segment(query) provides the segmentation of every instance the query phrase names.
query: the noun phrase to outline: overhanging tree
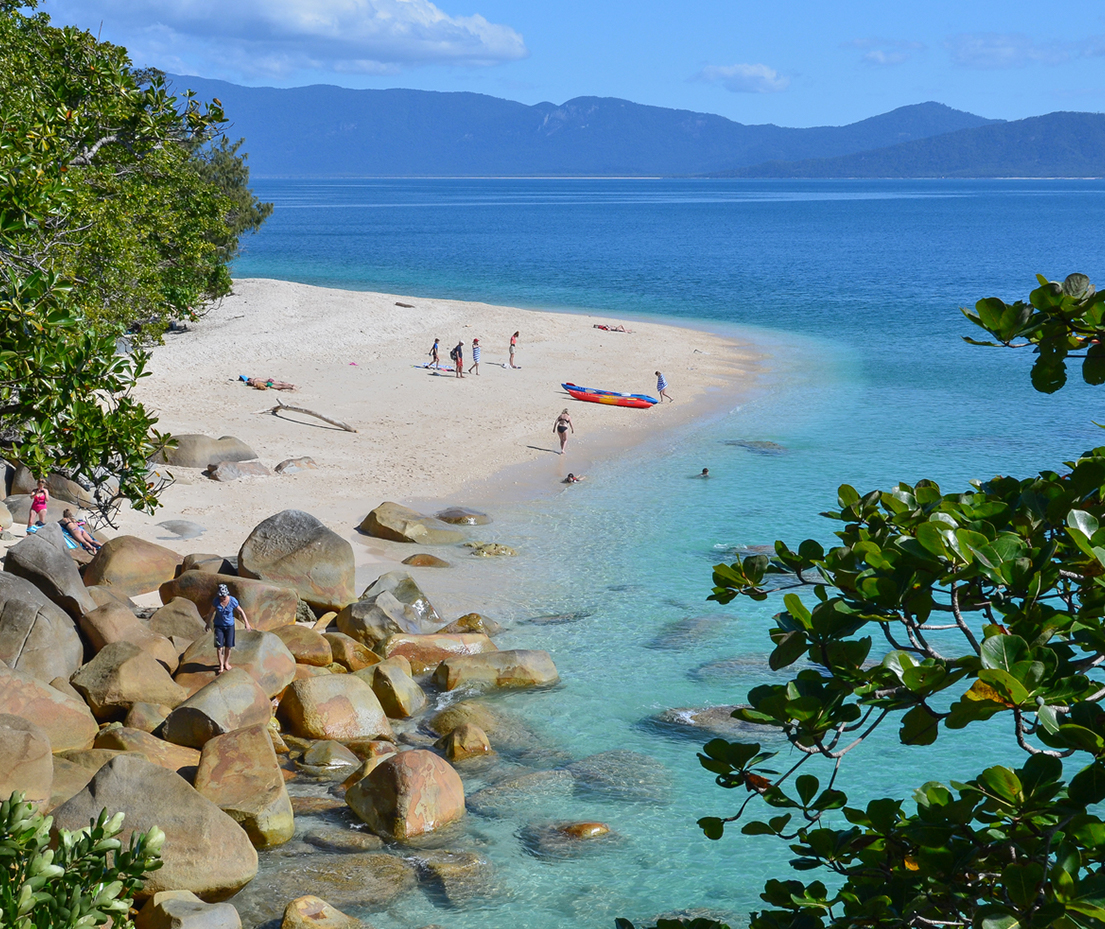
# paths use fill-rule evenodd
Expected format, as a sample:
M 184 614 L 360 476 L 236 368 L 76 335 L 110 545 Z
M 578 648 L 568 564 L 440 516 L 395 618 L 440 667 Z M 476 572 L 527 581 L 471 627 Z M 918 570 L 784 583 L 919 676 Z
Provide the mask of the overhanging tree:
M 1105 448 L 1096 449 L 1031 479 L 997 477 L 948 495 L 930 480 L 862 494 L 846 484 L 839 489 L 837 510 L 822 514 L 840 524 L 832 549 L 808 539 L 795 549 L 777 541 L 774 558 L 759 554 L 715 569 L 712 599 L 726 604 L 738 596 L 767 600 L 773 575 L 785 576 L 792 586 L 771 630 L 770 668 L 790 675 L 789 681 L 754 688 L 733 716 L 778 734 L 794 749 L 786 759 L 754 742 L 712 740 L 698 757 L 720 786 L 743 795 L 730 816 L 700 819 L 705 834 L 715 840 L 738 821 L 745 836 L 773 836 L 790 847 L 794 872 L 820 872 L 824 880 L 770 879 L 761 896 L 768 907 L 751 915 L 751 929 L 813 929 L 817 927 L 939 927 L 1088 929 L 1105 926 L 1105 823 L 1098 814 L 1105 790 L 1105 463 Z M 1082 274 L 1058 283 L 1042 279 L 1027 301 L 982 300 L 964 313 L 994 337 L 987 345 L 1035 347 L 1032 381 L 1038 390 L 1050 393 L 1065 384 L 1067 357 L 1081 357 L 1084 381 L 1105 384 L 1105 301 Z M 966 782 L 919 784 L 911 805 L 902 797 L 876 798 L 861 806 L 848 802 L 849 758 L 861 764 L 862 750 L 877 730 L 895 726 L 901 743 L 926 747 L 951 730 L 976 727 L 988 719 L 1007 727 L 1009 754 L 1023 753 L 1021 766 L 993 763 Z M 717 927 L 715 921 L 664 921 L 659 927 Z M 812 605 L 792 588 L 808 590 Z
M 220 103 L 200 105 L 189 92 L 174 98 L 158 72 L 134 72 L 125 51 L 74 28 L 54 28 L 45 15 L 19 12 L 37 4 L 2 0 L 0 7 L 0 447 L 39 473 L 55 470 L 90 485 L 108 518 L 122 499 L 147 511 L 155 506 L 157 489 L 146 480 L 146 460 L 168 439 L 154 430 L 156 419 L 129 395 L 132 387 L 146 372 L 147 355 L 116 356 L 116 339 L 125 330 L 139 330 L 138 341 L 156 337 L 170 317 L 190 316 L 230 290 L 226 262 L 235 254 L 239 235 L 260 225 L 270 208 L 252 198 L 238 148 L 211 142 L 225 120 Z

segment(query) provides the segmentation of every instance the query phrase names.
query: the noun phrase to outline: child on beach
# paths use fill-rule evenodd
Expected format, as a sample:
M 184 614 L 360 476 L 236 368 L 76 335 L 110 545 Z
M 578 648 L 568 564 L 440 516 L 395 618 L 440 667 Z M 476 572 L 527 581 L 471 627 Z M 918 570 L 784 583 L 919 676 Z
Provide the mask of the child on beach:
M 571 484 L 579 482 L 585 480 L 585 476 L 581 475 L 574 475 L 574 473 L 569 472 L 566 478 L 561 482 L 567 484 Z
M 455 377 L 464 378 L 463 348 L 464 344 L 462 339 L 450 352 L 450 356 L 455 365 Z
M 566 407 L 559 415 L 554 423 L 554 434 L 558 435 L 560 442 L 560 454 L 564 455 L 569 428 L 574 435 L 574 429 L 568 409 Z
M 431 360 L 430 365 L 436 370 L 440 370 L 439 355 L 439 338 L 435 338 L 429 354 Z
M 661 399 L 661 403 L 665 398 L 673 403 L 673 399 L 666 393 L 667 385 L 666 380 L 660 371 L 654 371 L 657 378 L 657 390 Z
M 46 488 L 46 483 L 44 479 L 38 479 L 35 491 L 32 494 L 31 503 L 27 523 L 27 532 L 31 531 L 32 524 L 37 516 L 37 527 L 45 526 L 45 517 L 49 501 L 49 494 Z
M 472 356 L 473 362 L 472 366 L 468 369 L 468 373 L 474 373 L 479 376 L 479 366 L 481 349 L 478 338 L 473 338 L 472 343 Z
M 509 363 L 511 368 L 520 368 L 515 363 L 515 356 L 517 341 L 521 331 L 517 331 L 510 337 L 509 350 Z
M 247 630 L 253 630 L 249 620 L 236 598 L 230 595 L 228 585 L 219 583 L 211 608 L 204 617 L 205 629 L 209 631 L 214 625 L 214 639 L 219 665 L 216 673 L 220 674 L 231 669 L 230 654 L 235 644 L 235 615 L 240 616 Z

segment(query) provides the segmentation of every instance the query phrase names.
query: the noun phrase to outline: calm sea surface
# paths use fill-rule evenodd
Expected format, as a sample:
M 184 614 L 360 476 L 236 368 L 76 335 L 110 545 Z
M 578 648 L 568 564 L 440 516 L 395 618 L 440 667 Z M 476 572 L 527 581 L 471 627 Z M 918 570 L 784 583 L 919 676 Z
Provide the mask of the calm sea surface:
M 785 876 L 787 853 L 767 839 L 730 835 L 717 844 L 701 837 L 697 816 L 730 813 L 741 799 L 714 786 L 694 757 L 700 742 L 669 736 L 646 722 L 663 709 L 738 703 L 750 687 L 768 680 L 766 628 L 781 602 L 707 604 L 711 567 L 735 546 L 831 538 L 832 524 L 816 514 L 834 506 L 840 482 L 865 490 L 928 476 L 950 491 L 998 473 L 1026 476 L 1101 443 L 1102 395 L 1077 384 L 1050 398 L 1034 393 L 1027 378 L 1031 355 L 968 346 L 960 336 L 982 334 L 957 311 L 984 296 L 1025 297 L 1037 272 L 1055 280 L 1080 270 L 1105 287 L 1101 233 L 1105 182 L 1060 181 L 357 180 L 334 182 L 280 180 L 254 185 L 278 209 L 236 264 L 236 275 L 547 309 L 595 309 L 614 318 L 656 317 L 745 334 L 770 350 L 772 371 L 755 397 L 718 420 L 657 440 L 649 453 L 593 468 L 588 482 L 534 502 L 498 509 L 488 536 L 518 547 L 523 556 L 466 569 L 487 595 L 457 605 L 479 609 L 507 626 L 499 646 L 545 648 L 553 654 L 564 682 L 552 693 L 511 695 L 498 702 L 533 730 L 533 746 L 468 781 L 468 794 L 511 771 L 540 770 L 599 752 L 629 749 L 654 765 L 622 770 L 602 790 L 547 791 L 509 809 L 473 814 L 456 846 L 481 851 L 494 863 L 500 893 L 475 903 L 450 907 L 437 895 L 417 890 L 386 911 L 362 914 L 380 929 L 414 929 L 435 922 L 452 929 L 611 927 L 616 915 L 642 921 L 672 910 L 705 908 L 742 922 L 768 876 Z M 907 792 L 927 780 L 968 777 L 1003 755 L 1002 731 L 968 730 L 969 743 L 940 740 L 936 750 L 903 748 L 891 737 L 863 748 L 843 770 L 843 785 L 850 793 Z M 545 822 L 602 819 L 620 838 L 583 859 L 536 855 L 528 836 Z M 782 452 L 764 455 L 737 442 L 777 442 Z M 530 621 L 548 613 L 575 616 L 558 624 Z M 711 481 L 691 479 L 705 465 Z

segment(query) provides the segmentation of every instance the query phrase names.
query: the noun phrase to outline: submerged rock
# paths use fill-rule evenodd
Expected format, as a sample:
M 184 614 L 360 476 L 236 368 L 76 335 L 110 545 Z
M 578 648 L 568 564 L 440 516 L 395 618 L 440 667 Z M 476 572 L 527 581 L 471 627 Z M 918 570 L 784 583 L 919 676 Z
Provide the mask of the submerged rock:
M 506 779 L 477 791 L 468 797 L 468 806 L 471 811 L 484 816 L 495 817 L 504 816 L 519 810 L 532 811 L 535 806 L 552 801 L 559 803 L 572 795 L 575 782 L 573 777 L 565 768 L 531 772 Z
M 723 617 L 709 616 L 698 616 L 684 618 L 664 625 L 649 643 L 649 648 L 672 650 L 682 650 L 696 646 L 704 640 L 719 633 L 724 622 Z
M 604 852 L 621 843 L 621 838 L 604 823 L 591 822 L 559 821 L 529 824 L 520 831 L 520 839 L 526 851 L 536 857 L 548 859 L 573 859 L 592 854 Z
M 286 867 L 261 875 L 233 899 L 246 926 L 260 926 L 282 918 L 287 902 L 298 897 L 316 895 L 341 908 L 385 909 L 414 888 L 416 881 L 414 868 L 397 856 L 384 853 L 313 854 L 288 858 Z
M 768 455 L 777 455 L 785 453 L 788 450 L 783 446 L 777 443 L 771 441 L 757 440 L 726 440 L 722 443 L 729 446 L 742 447 L 757 454 Z
M 732 717 L 732 712 L 737 708 L 736 704 L 723 706 L 672 708 L 649 717 L 644 721 L 646 725 L 665 733 L 689 738 L 700 741 L 716 737 L 730 739 L 741 737 L 764 738 L 778 738 L 780 734 L 776 729 L 745 722 Z
M 480 557 L 515 556 L 518 554 L 516 550 L 503 544 L 494 542 L 466 542 L 465 547 L 470 548 L 473 556 Z
M 628 750 L 614 750 L 593 755 L 568 765 L 566 769 L 575 780 L 576 792 L 601 798 L 636 802 L 667 802 L 671 799 L 672 779 L 665 765 L 646 755 Z
M 462 905 L 476 898 L 490 896 L 495 892 L 493 867 L 489 859 L 483 855 L 470 851 L 435 850 L 421 852 L 413 858 L 420 880 L 433 891 L 442 896 L 449 905 Z
M 418 567 L 451 567 L 450 563 L 436 556 L 426 553 L 418 553 L 403 559 L 402 564 Z
M 444 509 L 435 514 L 435 518 L 447 523 L 455 525 L 486 525 L 492 522 L 491 517 L 485 513 L 464 507 L 456 506 Z

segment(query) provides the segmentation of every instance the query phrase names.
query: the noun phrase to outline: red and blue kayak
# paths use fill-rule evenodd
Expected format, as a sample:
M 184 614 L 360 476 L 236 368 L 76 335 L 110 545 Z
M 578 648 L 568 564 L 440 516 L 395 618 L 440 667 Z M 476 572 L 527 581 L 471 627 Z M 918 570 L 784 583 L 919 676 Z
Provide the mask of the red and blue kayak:
M 579 400 L 633 408 L 646 409 L 658 403 L 657 399 L 647 395 L 620 393 L 592 388 L 581 387 L 572 383 L 563 383 L 562 387 L 575 399 Z

